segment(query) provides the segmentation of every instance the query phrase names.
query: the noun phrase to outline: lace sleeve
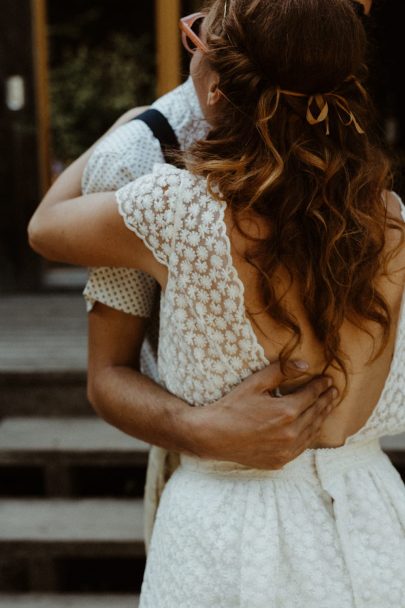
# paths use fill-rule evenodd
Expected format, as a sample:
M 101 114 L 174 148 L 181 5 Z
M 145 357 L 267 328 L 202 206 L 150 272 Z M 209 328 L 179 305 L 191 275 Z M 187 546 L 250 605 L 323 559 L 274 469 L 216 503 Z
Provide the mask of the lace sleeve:
M 177 207 L 180 200 L 181 178 L 182 171 L 174 166 L 166 165 L 155 165 L 153 173 L 142 177 L 118 190 L 116 195 L 119 211 L 122 216 L 127 227 L 137 235 L 153 253 L 158 262 L 169 267 L 169 257 L 173 250 Z

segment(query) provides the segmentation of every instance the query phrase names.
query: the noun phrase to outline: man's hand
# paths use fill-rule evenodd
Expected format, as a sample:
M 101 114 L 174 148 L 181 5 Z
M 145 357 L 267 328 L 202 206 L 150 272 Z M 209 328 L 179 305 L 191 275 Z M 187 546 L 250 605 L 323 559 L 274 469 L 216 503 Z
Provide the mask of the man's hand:
M 89 317 L 89 364 L 88 383 L 89 399 L 100 416 L 125 433 L 169 450 L 210 459 L 233 461 L 253 468 L 278 469 L 295 458 L 315 441 L 324 420 L 333 407 L 334 394 L 328 378 L 323 377 L 313 380 L 289 395 L 273 398 L 269 392 L 288 383 L 305 382 L 305 373 L 289 362 L 285 375 L 281 372 L 279 362 L 275 363 L 252 375 L 217 402 L 201 407 L 192 407 L 140 373 L 136 369 L 147 320 L 119 312 L 97 303 Z
M 320 431 L 323 422 L 335 405 L 337 391 L 332 385 L 332 380 L 324 376 L 313 379 L 303 387 L 288 395 L 274 398 L 270 393 L 284 382 L 302 376 L 302 370 L 298 369 L 290 362 L 286 371 L 287 376 L 282 373 L 278 361 L 253 375 L 217 402 L 203 407 L 193 408 L 191 412 L 192 426 L 196 433 L 196 444 L 204 448 L 197 453 L 203 458 L 236 462 L 253 468 L 264 469 L 279 469 L 298 456 L 314 442 Z

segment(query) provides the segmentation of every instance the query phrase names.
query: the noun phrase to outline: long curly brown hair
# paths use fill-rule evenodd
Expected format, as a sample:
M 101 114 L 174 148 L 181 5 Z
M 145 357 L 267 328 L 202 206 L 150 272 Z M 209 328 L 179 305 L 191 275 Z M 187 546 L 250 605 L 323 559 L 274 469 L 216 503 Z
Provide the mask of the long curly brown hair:
M 340 330 L 345 319 L 349 319 L 370 334 L 366 322 L 373 321 L 382 327 L 382 341 L 375 359 L 387 343 L 391 324 L 390 309 L 377 287 L 377 278 L 387 271 L 388 257 L 385 252 L 387 226 L 401 230 L 400 222 L 388 216 L 383 192 L 391 186 L 391 163 L 378 141 L 371 133 L 375 114 L 369 97 L 361 83 L 365 77 L 366 35 L 361 21 L 349 0 L 227 0 L 211 2 L 207 20 L 207 53 L 203 61 L 219 75 L 219 88 L 225 98 L 207 140 L 197 142 L 185 157 L 187 169 L 207 177 L 210 188 L 217 184 L 232 213 L 234 223 L 245 237 L 238 218 L 244 210 L 250 209 L 266 220 L 271 228 L 270 238 L 253 241 L 246 258 L 258 272 L 264 308 L 272 318 L 292 334 L 279 356 L 284 365 L 302 339 L 301 326 L 275 293 L 273 277 L 279 268 L 287 269 L 291 281 L 298 282 L 303 303 L 317 339 L 323 345 L 326 364 L 342 371 L 347 381 L 346 357 L 341 348 Z M 311 124 L 307 121 L 308 96 L 333 91 L 335 95 L 327 95 L 330 133 L 326 134 L 325 123 Z M 343 97 L 364 134 L 351 125 L 338 102 Z M 279 88 L 309 95 L 296 96 L 281 93 Z

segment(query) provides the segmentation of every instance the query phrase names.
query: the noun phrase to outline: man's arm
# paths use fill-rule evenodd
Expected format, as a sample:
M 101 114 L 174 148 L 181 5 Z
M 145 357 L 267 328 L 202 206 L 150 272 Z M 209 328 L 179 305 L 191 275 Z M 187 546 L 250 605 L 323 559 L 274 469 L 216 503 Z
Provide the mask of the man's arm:
M 289 363 L 286 377 L 276 362 L 249 378 L 217 402 L 203 407 L 192 407 L 139 372 L 139 355 L 145 328 L 141 319 L 120 313 L 98 303 L 89 317 L 89 354 L 88 397 L 97 413 L 109 423 L 130 435 L 149 443 L 174 451 L 212 459 L 234 461 L 254 468 L 277 469 L 293 459 L 314 442 L 325 418 L 333 407 L 333 390 L 327 377 L 317 378 L 294 394 L 277 398 L 268 394 L 287 379 L 304 378 L 302 370 Z

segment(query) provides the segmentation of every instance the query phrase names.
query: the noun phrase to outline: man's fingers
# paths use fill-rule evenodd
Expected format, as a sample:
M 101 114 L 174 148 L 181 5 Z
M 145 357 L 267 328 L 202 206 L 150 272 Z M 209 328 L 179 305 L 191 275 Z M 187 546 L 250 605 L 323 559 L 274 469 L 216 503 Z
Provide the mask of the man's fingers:
M 306 439 L 305 443 L 304 450 L 309 448 L 319 436 L 322 426 L 324 419 L 323 417 L 314 424 L 307 427 L 307 431 L 303 434 L 306 435 Z
M 301 437 L 302 441 L 301 441 L 298 455 L 305 451 L 305 450 L 310 448 L 314 441 L 318 438 L 321 428 L 322 424 L 318 422 L 316 425 L 308 426 L 302 434 Z
M 307 363 L 299 360 L 295 361 L 288 361 L 285 367 L 284 373 L 282 372 L 279 359 L 248 378 L 245 382 L 249 384 L 262 392 L 275 390 L 279 386 L 288 379 L 297 378 L 307 371 L 308 367 Z
M 303 427 L 299 434 L 300 440 L 297 446 L 297 456 L 299 455 L 307 449 L 310 448 L 313 443 L 318 437 L 325 419 L 333 409 L 334 405 L 329 404 L 315 417 L 311 419 L 307 425 Z M 317 409 L 315 405 L 313 409 Z
M 289 406 L 290 408 L 295 410 L 297 418 L 312 406 L 320 397 L 324 393 L 332 386 L 332 379 L 325 376 L 321 376 L 312 380 L 303 387 L 290 394 L 284 399 L 288 398 Z
M 321 425 L 326 417 L 334 407 L 333 401 L 336 396 L 335 388 L 331 387 L 322 394 L 313 406 L 306 409 L 298 418 L 296 422 L 298 431 L 301 435 L 308 427 L 312 428 L 318 426 L 318 422 Z

